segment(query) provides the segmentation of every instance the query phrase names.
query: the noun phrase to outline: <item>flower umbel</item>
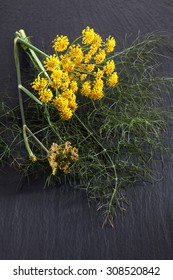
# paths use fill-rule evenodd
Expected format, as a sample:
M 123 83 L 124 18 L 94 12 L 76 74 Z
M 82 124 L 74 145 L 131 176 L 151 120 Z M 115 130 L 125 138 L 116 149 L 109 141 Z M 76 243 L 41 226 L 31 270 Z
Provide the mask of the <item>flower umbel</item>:
M 52 100 L 53 96 L 53 94 L 51 90 L 49 89 L 44 89 L 38 92 L 39 96 L 39 97 L 41 101 L 46 103 Z
M 111 87 L 115 87 L 117 85 L 118 81 L 118 76 L 117 72 L 115 72 L 112 74 L 111 75 L 107 80 L 107 84 Z
M 94 29 L 93 29 L 88 26 L 82 31 L 83 38 L 82 43 L 85 44 L 91 44 L 93 41 L 95 37 L 95 34 Z
M 105 66 L 104 65 L 104 70 L 107 75 L 113 74 L 111 73 L 113 72 L 115 68 L 115 64 L 113 60 L 108 60 Z
M 72 163 L 78 160 L 78 149 L 72 146 L 70 142 L 68 141 L 64 143 L 66 144 L 61 145 L 55 144 L 54 142 L 50 148 L 48 156 L 48 160 L 50 165 L 52 169 L 52 174 L 55 175 L 58 170 L 62 170 L 65 174 L 70 173 L 70 167 Z
M 114 60 L 108 58 L 108 53 L 113 51 L 116 44 L 115 38 L 109 36 L 104 43 L 102 37 L 94 31 L 94 29 L 87 26 L 82 32 L 82 36 L 77 39 L 71 45 L 67 36 L 57 35 L 53 42 L 53 47 L 56 53 L 46 58 L 44 62 L 45 69 L 46 69 L 50 79 L 44 78 L 41 72 L 32 84 L 32 88 L 38 92 L 38 98 L 43 102 L 50 103 L 58 110 L 60 118 L 65 121 L 68 121 L 72 118 L 73 114 L 78 107 L 78 94 L 90 98 L 94 101 L 99 100 L 104 97 L 107 86 L 115 87 L 118 81 L 118 76 L 117 72 L 114 72 L 115 68 L 115 64 Z M 56 54 L 60 51 L 60 55 Z M 81 37 L 81 44 L 79 41 Z M 65 52 L 62 55 L 61 52 Z
M 109 36 L 106 41 L 106 51 L 109 52 L 113 52 L 116 45 L 116 42 L 114 38 L 110 36 Z
M 54 39 L 53 43 L 54 43 L 53 47 L 55 51 L 60 52 L 65 51 L 67 48 L 69 44 L 69 41 L 67 36 L 64 36 L 60 35 L 62 36 L 56 35 L 58 36 Z
M 48 80 L 46 78 L 42 78 L 39 76 L 33 81 L 35 82 L 31 83 L 32 88 L 37 91 L 43 90 L 48 84 Z
M 60 63 L 59 60 L 59 59 L 55 53 L 54 55 L 50 55 L 48 59 L 47 57 L 45 61 L 44 60 L 44 65 L 47 70 L 52 71 L 53 71 L 53 70 L 58 68 Z

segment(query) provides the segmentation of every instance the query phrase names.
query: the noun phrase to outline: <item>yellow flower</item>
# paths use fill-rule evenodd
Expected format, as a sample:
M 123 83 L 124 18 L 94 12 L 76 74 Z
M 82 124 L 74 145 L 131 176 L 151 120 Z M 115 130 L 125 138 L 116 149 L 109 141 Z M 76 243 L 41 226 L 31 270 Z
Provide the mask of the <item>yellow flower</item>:
M 75 63 L 73 62 L 68 54 L 64 54 L 66 55 L 61 55 L 61 56 L 60 58 L 63 70 L 68 72 L 72 72 L 74 71 Z
M 61 95 L 57 96 L 53 101 L 53 105 L 59 110 L 61 111 L 64 109 L 62 108 L 68 107 L 69 101 L 68 103 L 68 99 L 63 97 Z
M 72 116 L 72 111 L 69 106 L 69 100 L 61 95 L 59 96 L 58 96 L 54 99 L 53 104 L 58 110 L 60 114 L 60 118 L 63 120 L 69 120 Z
M 95 65 L 96 64 L 88 64 L 85 66 L 85 70 L 90 73 L 94 71 Z
M 98 50 L 97 46 L 93 45 L 92 46 L 91 44 L 90 49 L 88 53 L 88 55 L 92 56 L 91 57 L 96 54 L 96 53 Z
M 62 97 L 67 99 L 68 101 L 68 106 L 72 111 L 73 113 L 77 108 L 78 106 L 76 102 L 76 96 L 71 89 L 70 89 L 66 91 L 61 94 Z
M 97 53 L 94 59 L 95 60 L 97 64 L 101 64 L 104 60 L 106 56 L 105 50 L 100 50 L 98 53 L 98 55 Z
M 61 89 L 64 91 L 68 88 L 70 83 L 70 79 L 68 73 L 69 72 L 63 72 L 62 76 L 62 80 Z
M 67 36 L 60 35 L 62 36 L 57 35 L 55 39 L 53 41 L 54 45 L 53 46 L 54 50 L 58 52 L 62 52 L 62 51 L 66 50 L 69 44 L 69 41 Z
M 102 98 L 103 98 L 104 94 L 103 93 L 103 81 L 100 79 L 96 79 L 94 83 L 93 89 L 92 90 L 90 94 L 90 96 L 94 101 L 99 100 Z
M 95 87 L 92 92 L 92 93 L 91 97 L 94 101 L 99 100 L 102 98 L 103 98 L 104 95 L 102 90 L 99 89 Z
M 90 62 L 92 58 L 92 55 L 89 51 L 86 55 L 85 53 L 84 61 L 85 63 L 89 63 Z
M 66 82 L 70 83 L 68 72 L 63 72 L 62 77 L 63 82 Z
M 94 37 L 94 41 L 93 39 L 91 46 L 90 45 L 90 49 L 88 53 L 89 54 L 92 56 L 95 54 L 96 54 L 96 53 L 101 46 L 102 44 L 102 40 L 101 36 L 95 33 Z
M 60 95 L 63 97 L 67 99 L 70 99 L 72 95 L 73 96 L 74 95 L 76 97 L 71 89 L 69 89 L 65 91 Z
M 83 81 L 87 78 L 87 74 L 81 74 L 80 76 L 80 80 Z
M 102 44 L 102 39 L 100 35 L 95 33 L 94 38 L 94 40 L 92 42 L 92 48 L 96 48 L 94 49 L 98 50 Z
M 71 84 L 70 82 L 70 88 L 75 94 L 77 92 L 78 88 L 77 82 L 75 80 L 72 80 Z
M 54 80 L 60 80 L 62 77 L 63 71 L 59 69 L 58 70 L 54 70 L 51 75 L 51 78 Z
M 69 77 L 70 81 L 73 81 L 78 82 L 79 78 L 79 77 L 78 73 L 80 72 L 76 72 L 76 74 L 74 71 L 73 73 L 69 73 Z M 76 91 L 74 90 L 73 90 L 74 92 Z
M 69 47 L 70 52 L 69 54 L 71 58 L 72 58 L 75 63 L 75 65 L 80 64 L 82 60 L 84 55 L 83 56 L 83 52 L 81 47 L 78 43 L 78 45 L 73 45 Z
M 61 86 L 61 80 L 53 80 L 52 82 L 51 80 L 50 86 L 54 89 L 59 89 Z
M 83 72 L 85 71 L 85 65 L 81 63 L 78 67 L 77 70 L 78 68 L 78 72 L 79 71 L 78 73 L 80 74 L 78 75 L 82 74 L 80 73 L 79 72 Z M 76 74 L 77 74 L 77 73 L 76 72 Z
M 115 45 L 116 47 L 116 42 L 114 38 L 114 37 L 109 36 L 106 40 L 106 52 L 110 52 L 114 51 Z
M 118 82 L 118 76 L 117 72 L 114 72 L 109 78 L 108 76 L 107 83 L 110 87 L 115 87 Z
M 52 83 L 51 81 L 51 86 L 56 89 L 58 89 L 61 85 L 62 81 L 61 79 L 63 74 L 62 70 L 58 69 L 57 71 L 56 69 L 54 70 L 53 71 L 51 75 Z
M 40 76 L 39 76 L 33 81 L 35 82 L 31 83 L 32 88 L 35 90 L 39 91 L 44 89 L 48 84 L 48 80 L 45 78 L 40 78 Z
M 71 99 L 69 102 L 69 107 L 72 111 L 73 113 L 78 107 L 78 105 L 75 99 Z
M 103 77 L 104 73 L 104 71 L 99 69 L 96 71 L 98 72 L 94 72 L 94 74 L 96 78 L 97 79 L 101 79 Z
M 83 38 L 82 41 L 83 44 L 91 44 L 93 42 L 95 35 L 94 29 L 93 29 L 88 26 L 82 31 Z
M 87 82 L 84 82 L 82 86 L 81 93 L 83 96 L 89 96 L 91 92 L 91 82 L 89 81 L 85 81 Z
M 58 58 L 57 55 L 53 54 L 55 55 L 50 55 L 48 59 L 47 57 L 45 61 L 44 60 L 44 65 L 47 70 L 52 71 L 57 68 L 59 67 L 60 63 Z
M 60 112 L 60 116 L 62 120 L 66 120 L 66 121 L 70 120 L 72 116 L 72 112 L 70 108 L 68 107 L 63 107 L 65 108 L 61 111 Z
M 115 64 L 113 60 L 108 60 L 105 66 L 104 65 L 104 70 L 107 75 L 108 75 L 112 74 L 115 68 Z
M 49 89 L 44 89 L 38 92 L 39 96 L 39 98 L 41 101 L 46 103 L 52 100 L 53 96 L 53 94 L 51 90 Z
M 61 90 L 63 91 L 67 90 L 69 86 L 69 82 L 63 82 L 61 85 Z

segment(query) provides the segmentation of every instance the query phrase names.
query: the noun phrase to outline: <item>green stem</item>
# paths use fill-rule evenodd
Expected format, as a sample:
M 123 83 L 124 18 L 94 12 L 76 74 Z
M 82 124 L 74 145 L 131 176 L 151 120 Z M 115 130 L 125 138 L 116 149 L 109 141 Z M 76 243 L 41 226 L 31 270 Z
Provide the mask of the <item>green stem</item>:
M 14 56 L 16 68 L 17 76 L 17 80 L 19 86 L 21 83 L 21 75 L 20 68 L 19 55 L 17 45 L 17 38 L 15 38 L 14 41 Z M 23 103 L 21 91 L 19 87 L 18 86 L 19 101 L 21 116 L 22 120 L 22 124 L 25 125 L 25 118 L 24 114 Z
M 19 83 L 18 88 L 24 92 L 31 98 L 35 101 L 40 105 L 43 105 L 43 103 L 38 99 L 28 90 L 20 84 Z
M 107 150 L 99 141 L 95 136 L 93 132 L 89 130 L 86 126 L 76 114 L 74 113 L 75 116 L 80 123 L 89 134 L 96 142 L 101 149 L 102 149 L 103 153 L 107 158 L 110 161 L 112 169 L 113 169 L 115 177 L 114 178 L 115 181 L 114 190 L 109 203 L 108 209 L 108 213 L 111 213 L 111 209 L 112 203 L 114 198 L 118 192 L 118 179 L 117 172 L 115 166 L 115 165 L 112 159 L 107 151 Z
M 48 155 L 49 151 L 48 150 L 42 143 L 35 135 L 26 125 L 25 128 L 27 131 L 32 137 L 43 149 L 44 150 L 45 150 Z
M 134 44 L 129 47 L 124 49 L 123 51 L 119 52 L 118 52 L 115 54 L 111 56 L 104 60 L 106 61 L 112 59 L 121 55 L 124 53 L 128 53 L 129 51 L 135 47 L 137 48 L 141 46 L 141 44 L 142 46 L 144 42 L 142 41 L 138 43 L 137 42 L 134 46 Z M 148 40 L 147 43 L 152 43 L 153 42 L 152 38 L 151 40 Z M 146 39 L 147 41 L 147 38 Z
M 82 35 L 78 37 L 71 43 L 71 46 L 75 43 L 84 36 Z
M 27 135 L 26 130 L 26 125 L 23 125 L 23 134 L 25 146 L 28 152 L 30 158 L 33 162 L 37 160 L 35 155 L 33 153 L 31 149 L 29 144 Z
M 62 138 L 60 137 L 59 132 L 58 134 L 52 123 L 50 119 L 50 115 L 48 109 L 47 108 L 47 104 L 45 104 L 45 112 L 46 118 L 50 127 L 54 134 L 58 137 L 61 142 L 62 142 Z
M 26 131 L 27 132 L 31 135 L 44 150 L 48 153 L 48 151 L 46 148 L 32 132 L 27 126 L 26 124 L 24 112 L 23 101 L 21 90 L 25 92 L 28 96 L 41 105 L 43 104 L 29 91 L 24 87 L 22 85 L 21 74 L 19 58 L 18 47 L 18 43 L 22 43 L 23 44 L 22 46 L 26 52 L 30 51 L 30 56 L 34 59 L 32 59 L 45 74 L 46 72 L 43 66 L 38 58 L 34 52 L 34 50 L 30 49 L 29 50 L 25 49 L 25 44 L 28 48 L 28 42 L 26 42 L 27 38 L 24 31 L 20 30 L 17 34 L 16 32 L 17 37 L 14 40 L 14 56 L 16 68 L 17 76 L 18 89 L 19 99 L 19 103 L 22 121 L 23 129 L 23 135 L 25 146 L 28 152 L 29 156 L 32 161 L 36 161 L 37 160 L 30 147 Z M 23 36 L 25 40 L 21 39 L 17 36 Z
M 42 72 L 45 76 L 47 78 L 50 80 L 50 78 L 43 65 L 40 60 L 37 56 L 35 52 L 36 52 L 41 55 L 45 57 L 49 57 L 49 56 L 37 48 L 32 45 L 29 41 L 24 31 L 25 30 L 18 30 L 20 31 L 15 33 L 16 39 L 16 43 L 20 43 L 21 46 L 24 50 L 29 56 L 31 60 L 38 70 Z
M 17 38 L 15 38 L 14 41 L 14 56 L 16 68 L 17 75 L 18 89 L 19 101 L 21 116 L 23 127 L 23 135 L 25 146 L 32 161 L 36 161 L 36 158 L 31 149 L 29 145 L 29 144 L 26 132 L 26 123 L 25 118 L 23 105 L 23 101 L 20 87 L 18 86 L 21 85 L 21 76 L 20 67 L 19 56 L 17 44 Z
M 31 50 L 32 50 L 42 56 L 46 58 L 49 58 L 49 55 L 48 55 L 36 47 L 34 46 L 30 43 L 23 39 L 19 38 L 18 37 L 18 42 L 29 48 Z

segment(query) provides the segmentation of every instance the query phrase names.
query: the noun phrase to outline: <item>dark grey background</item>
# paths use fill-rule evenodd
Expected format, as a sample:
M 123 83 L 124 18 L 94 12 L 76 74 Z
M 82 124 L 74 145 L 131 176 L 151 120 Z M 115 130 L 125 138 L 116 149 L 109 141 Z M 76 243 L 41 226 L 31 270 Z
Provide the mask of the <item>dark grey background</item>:
M 129 202 L 125 216 L 117 214 L 114 230 L 109 226 L 102 229 L 102 218 L 93 204 L 89 209 L 85 195 L 66 186 L 43 190 L 43 182 L 31 180 L 30 185 L 26 184 L 20 192 L 16 191 L 20 176 L 11 168 L 6 168 L 0 171 L 0 259 L 173 259 L 173 253 L 173 173 L 171 163 L 166 159 L 163 172 L 164 179 L 152 185 L 140 186 L 130 189 L 127 194 Z M 0 3 L 0 81 L 1 87 L 0 91 L 2 95 L 7 94 L 16 102 L 17 92 L 15 68 L 13 58 L 13 35 L 15 31 L 24 28 L 27 34 L 32 36 L 32 40 L 35 45 L 47 51 L 51 51 L 51 42 L 57 34 L 67 35 L 72 39 L 78 36 L 83 28 L 89 25 L 104 37 L 110 34 L 116 37 L 118 50 L 123 49 L 123 41 L 126 35 L 129 42 L 135 39 L 139 33 L 144 34 L 155 31 L 162 31 L 173 32 L 173 0 L 167 0 L 86 0 L 51 0 L 47 1 L 41 0 L 15 0 L 17 1 L 7 0 Z M 173 71 L 173 56 L 161 66 L 165 74 L 172 76 Z

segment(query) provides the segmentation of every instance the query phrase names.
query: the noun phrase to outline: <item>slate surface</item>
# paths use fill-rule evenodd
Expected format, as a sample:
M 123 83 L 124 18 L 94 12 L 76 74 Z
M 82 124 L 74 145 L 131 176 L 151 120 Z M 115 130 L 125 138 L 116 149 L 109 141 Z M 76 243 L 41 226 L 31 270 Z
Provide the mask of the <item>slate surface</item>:
M 19 180 L 17 173 L 12 168 L 7 168 L 0 171 L 0 259 L 173 259 L 173 253 L 173 172 L 170 162 L 166 160 L 164 168 L 164 179 L 153 185 L 145 186 L 139 186 L 128 191 L 127 195 L 129 202 L 125 216 L 118 214 L 116 219 L 115 228 L 106 227 L 101 230 L 102 220 L 94 205 L 89 208 L 85 195 L 66 186 L 43 190 L 43 181 L 31 181 L 29 187 L 27 183 L 20 192 L 16 191 Z M 136 38 L 138 32 L 145 34 L 155 31 L 163 31 L 172 32 L 173 22 L 173 0 L 130 0 L 101 0 L 86 0 L 53 0 L 47 1 L 19 0 L 13 1 L 7 0 L 0 3 L 0 47 L 1 51 L 0 60 L 0 71 L 1 91 L 2 95 L 7 94 L 12 98 L 13 102 L 17 103 L 16 95 L 17 93 L 15 68 L 13 58 L 13 35 L 15 31 L 24 28 L 27 34 L 32 36 L 32 41 L 39 47 L 51 52 L 51 41 L 58 34 L 68 35 L 71 39 L 75 38 L 86 25 L 94 27 L 103 37 L 112 34 L 117 38 L 117 49 L 121 49 L 126 34 L 130 41 Z M 173 74 L 173 56 L 167 63 L 163 64 L 163 69 L 168 76 Z

